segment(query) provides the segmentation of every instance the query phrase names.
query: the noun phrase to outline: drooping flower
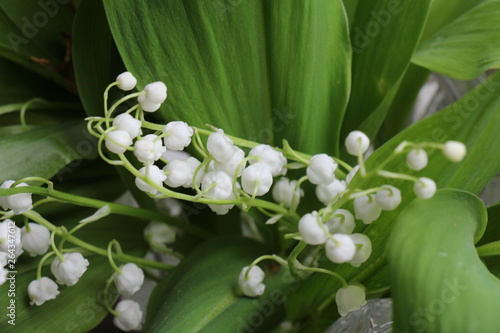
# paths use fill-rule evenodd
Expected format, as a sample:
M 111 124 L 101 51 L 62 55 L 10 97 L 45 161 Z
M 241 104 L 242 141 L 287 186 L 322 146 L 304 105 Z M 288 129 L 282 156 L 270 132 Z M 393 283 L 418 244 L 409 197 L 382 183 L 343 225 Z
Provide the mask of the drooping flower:
M 20 193 L 2 197 L 0 197 L 0 204 L 3 208 L 5 210 L 9 209 L 13 210 L 14 214 L 19 215 L 31 210 L 32 206 L 32 197 L 31 193 Z M 8 180 L 3 182 L 0 188 L 7 189 L 11 187 L 15 182 L 14 180 Z M 23 182 L 23 183 L 18 184 L 14 187 L 24 187 L 29 185 Z
M 436 191 L 436 184 L 432 179 L 425 177 L 421 177 L 414 183 L 414 187 L 413 189 L 416 196 L 423 199 L 427 199 L 432 198 Z
M 443 152 L 444 156 L 449 160 L 453 162 L 458 162 L 462 161 L 465 156 L 467 152 L 466 146 L 461 142 L 451 140 L 444 143 L 444 147 Z
M 366 296 L 364 287 L 357 285 L 350 285 L 346 287 L 341 288 L 337 291 L 335 299 L 338 309 L 339 313 L 342 317 L 346 316 L 349 312 L 354 311 L 359 309 L 366 304 Z
M 407 155 L 406 159 L 408 167 L 413 170 L 418 171 L 419 171 L 426 167 L 428 163 L 428 157 L 426 153 L 423 149 L 419 148 L 410 151 Z
M 350 235 L 356 246 L 356 251 L 353 258 L 348 262 L 355 267 L 359 267 L 363 263 L 370 257 L 372 250 L 372 244 L 370 239 L 366 235 L 359 233 L 354 234 Z
M 38 280 L 31 281 L 28 287 L 28 295 L 30 299 L 30 305 L 35 305 L 39 306 L 43 304 L 49 300 L 55 299 L 57 295 L 59 295 L 58 285 L 51 279 L 47 277 L 42 277 Z
M 163 182 L 168 177 L 155 165 L 150 165 L 148 171 L 148 167 L 144 167 L 139 169 L 139 173 L 153 183 L 161 187 Z M 138 177 L 136 177 L 135 182 L 136 186 L 142 191 L 147 192 L 154 195 L 159 193 L 159 191 Z
M 327 240 L 328 236 L 323 228 L 327 227 L 321 226 L 322 222 L 316 211 L 314 211 L 311 213 L 305 214 L 299 221 L 298 227 L 299 231 L 302 236 L 303 240 L 308 244 L 312 245 L 316 245 L 323 244 Z
M 335 198 L 341 193 L 346 190 L 346 183 L 347 182 L 335 179 L 331 183 L 327 184 L 323 184 L 317 185 L 316 190 L 316 195 L 323 204 L 327 205 Z
M 247 167 L 243 172 L 241 177 L 241 181 L 242 187 L 245 192 L 249 194 L 255 194 L 259 196 L 266 194 L 270 189 L 273 183 L 273 179 L 271 171 L 268 167 L 263 164 L 259 163 L 255 163 Z
M 126 71 L 117 76 L 116 80 L 118 88 L 124 91 L 129 91 L 135 88 L 136 84 L 137 84 L 137 80 L 133 75 L 133 74 L 127 71 Z
M 333 158 L 325 154 L 318 154 L 313 156 L 310 160 L 310 164 L 305 171 L 310 182 L 317 185 L 322 184 L 328 184 L 332 182 L 335 178 L 335 171 L 338 165 L 333 159 Z
M 16 258 L 21 255 L 24 251 L 22 245 L 21 233 L 21 229 L 15 225 L 13 221 L 9 219 L 7 219 L 0 223 L 0 251 L 5 253 L 14 254 Z
M 370 145 L 370 141 L 368 137 L 363 132 L 359 131 L 353 131 L 348 134 L 345 141 L 345 144 L 347 151 L 350 155 L 356 156 L 360 153 L 364 154 L 368 149 Z
M 46 253 L 50 245 L 50 232 L 45 226 L 35 223 L 29 223 L 29 232 L 25 226 L 22 227 L 21 232 L 22 247 L 32 256 L 42 255 L 42 254 Z
M 182 150 L 186 147 L 191 143 L 191 139 L 193 135 L 193 130 L 186 122 L 180 121 L 172 121 L 167 124 L 164 128 L 162 132 L 167 135 L 163 139 L 165 145 L 168 149 L 178 151 Z
M 236 150 L 232 157 L 229 161 L 225 162 L 221 162 L 215 161 L 213 164 L 214 170 L 226 172 L 230 176 L 241 176 L 244 169 L 245 165 L 240 165 L 243 161 L 245 157 L 245 154 L 243 150 L 237 147 L 236 146 Z M 239 166 L 240 169 L 237 175 L 236 174 Z
M 132 295 L 136 293 L 140 289 L 143 284 L 144 280 L 144 272 L 136 264 L 132 263 L 128 263 L 119 267 L 122 273 L 115 272 L 114 277 L 114 281 L 117 288 L 119 294 L 127 297 Z
M 121 300 L 117 305 L 115 309 L 118 315 L 114 317 L 113 322 L 115 326 L 124 331 L 128 331 L 139 330 L 142 328 L 142 318 L 143 314 L 138 303 L 134 301 L 130 300 Z
M 275 184 L 273 188 L 272 195 L 274 200 L 279 203 L 283 204 L 285 207 L 290 208 L 294 200 L 297 205 L 301 199 L 300 198 L 304 196 L 304 192 L 301 188 L 295 189 L 297 184 L 297 180 L 290 180 L 285 177 L 280 178 Z
M 51 272 L 56 278 L 57 283 L 66 285 L 71 286 L 75 285 L 86 271 L 89 264 L 88 260 L 84 258 L 82 254 L 77 252 L 71 253 L 63 253 L 64 261 L 61 261 L 58 256 L 53 261 L 51 265 Z
M 137 137 L 142 134 L 141 125 L 142 127 L 142 122 L 138 119 L 136 119 L 127 113 L 117 115 L 113 121 L 113 126 L 120 130 L 127 132 L 131 138 Z
M 157 81 L 146 85 L 143 91 L 145 94 L 138 97 L 138 101 L 142 109 L 147 112 L 153 112 L 159 109 L 162 103 L 166 100 L 167 96 L 167 88 L 165 84 L 161 81 Z
M 287 161 L 283 154 L 281 152 L 274 149 L 269 145 L 264 144 L 260 144 L 251 149 L 248 156 L 255 156 L 258 158 L 249 160 L 250 164 L 260 163 L 264 165 L 269 168 L 273 176 L 277 176 L 283 173 L 284 169 L 283 168 Z
M 132 139 L 127 131 L 121 130 L 114 130 L 106 134 L 105 143 L 106 148 L 111 152 L 117 154 L 123 154 L 132 144 Z
M 145 163 L 152 163 L 156 161 L 161 158 L 162 154 L 164 153 L 166 149 L 163 145 L 161 140 L 157 136 L 153 134 L 149 134 L 140 139 L 135 142 L 134 147 L 134 154 L 140 162 Z
M 353 259 L 356 251 L 356 246 L 353 240 L 350 235 L 342 234 L 338 233 L 332 235 L 331 239 L 328 239 L 326 243 L 325 250 L 327 257 L 333 262 L 338 264 L 348 262 Z
M 215 132 L 209 135 L 207 142 L 207 149 L 209 153 L 213 156 L 216 161 L 224 163 L 230 161 L 234 154 L 236 153 L 237 149 L 231 140 L 225 135 L 223 130 L 220 129 Z
M 192 184 L 192 179 L 194 171 L 190 165 L 187 161 L 176 160 L 172 160 L 162 169 L 167 176 L 164 182 L 167 185 L 173 188 L 176 188 L 182 186 L 187 187 Z
M 253 266 L 250 270 L 248 274 L 248 278 L 245 278 L 246 272 L 249 266 L 245 266 L 241 271 L 239 277 L 238 282 L 239 280 L 239 285 L 244 294 L 249 297 L 255 297 L 263 294 L 265 290 L 265 285 L 262 283 L 264 279 L 265 275 L 264 271 L 258 266 Z
M 233 191 L 232 182 L 232 178 L 224 172 L 220 171 L 213 171 L 208 173 L 203 177 L 201 187 L 205 192 L 205 196 L 208 198 L 221 200 L 226 199 L 230 197 Z
M 393 186 L 389 185 L 383 185 L 381 190 L 376 192 L 375 199 L 379 207 L 383 210 L 387 211 L 391 211 L 398 207 L 402 200 L 401 195 L 401 191 L 397 188 Z
M 341 216 L 336 216 L 329 220 L 325 222 L 325 224 L 331 234 L 339 233 L 342 234 L 351 234 L 355 228 L 355 222 L 354 217 L 350 211 L 343 209 L 337 209 L 334 213 L 334 215 L 339 215 Z
M 355 215 L 357 219 L 361 219 L 365 224 L 369 224 L 376 220 L 380 216 L 381 212 L 381 207 L 377 204 L 374 193 L 370 195 L 367 195 L 355 198 L 354 201 L 354 207 Z

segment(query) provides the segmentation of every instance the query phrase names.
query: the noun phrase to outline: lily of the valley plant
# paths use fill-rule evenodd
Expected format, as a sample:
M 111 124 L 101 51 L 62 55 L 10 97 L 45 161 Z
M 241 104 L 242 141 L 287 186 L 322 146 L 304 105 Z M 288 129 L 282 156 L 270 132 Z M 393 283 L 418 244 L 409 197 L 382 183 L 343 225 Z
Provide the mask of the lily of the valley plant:
M 322 332 L 337 319 L 363 307 L 370 298 L 392 297 L 394 332 L 494 332 L 498 329 L 500 206 L 487 208 L 476 196 L 500 170 L 500 76 L 494 73 L 500 62 L 500 1 L 420 1 L 400 0 L 349 1 L 331 0 L 181 1 L 83 0 L 62 4 L 54 0 L 0 5 L 5 40 L 0 52 L 5 90 L 0 96 L 0 287 L 2 306 L 1 331 L 89 332 L 107 317 L 118 330 L 153 332 Z M 482 75 L 483 80 L 438 113 L 409 125 L 417 95 L 431 72 L 466 81 Z

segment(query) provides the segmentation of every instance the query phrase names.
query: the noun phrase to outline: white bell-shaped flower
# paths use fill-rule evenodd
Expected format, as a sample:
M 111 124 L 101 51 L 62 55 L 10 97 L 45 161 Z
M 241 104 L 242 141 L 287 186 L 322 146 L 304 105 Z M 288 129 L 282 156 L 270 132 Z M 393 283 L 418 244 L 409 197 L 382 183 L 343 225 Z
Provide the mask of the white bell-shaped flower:
M 354 207 L 355 215 L 357 219 L 361 219 L 365 224 L 369 224 L 376 220 L 380 216 L 381 212 L 381 208 L 377 203 L 375 199 L 375 195 L 371 194 L 372 195 L 367 195 L 355 198 L 354 201 Z
M 162 103 L 166 100 L 167 96 L 167 88 L 166 86 L 163 82 L 159 81 L 155 81 L 157 82 L 150 83 L 145 86 L 143 90 L 146 94 L 144 95 L 147 101 L 153 103 L 157 103 L 161 104 Z
M 444 145 L 443 153 L 445 157 L 449 160 L 453 162 L 458 162 L 462 161 L 465 156 L 467 152 L 466 146 L 461 142 L 451 140 L 445 142 Z
M 423 199 L 428 199 L 434 196 L 434 195 L 436 191 L 436 184 L 432 179 L 425 177 L 421 177 L 414 183 L 414 187 L 413 189 L 416 196 Z
M 146 240 L 151 241 L 157 244 L 165 245 L 170 244 L 174 242 L 176 238 L 176 232 L 174 228 L 164 223 L 153 221 L 151 221 L 144 230 L 144 236 Z
M 45 254 L 50 246 L 51 241 L 50 238 L 50 232 L 45 226 L 35 223 L 29 223 L 29 232 L 26 227 L 27 226 L 23 226 L 21 230 L 21 237 L 23 249 L 27 251 L 31 256 L 35 256 Z
M 240 177 L 245 167 L 244 163 L 240 168 L 239 173 L 236 175 L 238 168 L 245 158 L 245 154 L 243 150 L 237 147 L 236 146 L 236 151 L 230 160 L 226 162 L 222 162 L 214 161 L 213 166 L 214 170 L 226 172 L 229 176 L 235 176 Z
M 135 119 L 134 117 L 127 113 L 122 113 L 115 117 L 113 121 L 113 126 L 120 130 L 127 132 L 131 138 L 137 137 L 143 133 L 141 129 L 142 123 L 139 119 Z
M 333 262 L 338 264 L 347 262 L 353 259 L 356 251 L 356 246 L 353 240 L 350 235 L 342 234 L 338 233 L 332 235 L 331 238 L 326 241 L 325 251 L 328 258 Z
M 363 263 L 370 257 L 372 250 L 372 244 L 370 240 L 366 235 L 359 233 L 354 234 L 350 235 L 356 246 L 356 251 L 354 257 L 348 262 L 355 267 L 359 267 Z
M 143 284 L 144 280 L 144 274 L 143 270 L 139 268 L 136 264 L 132 263 L 128 263 L 119 267 L 121 273 L 115 272 L 114 279 L 115 285 L 120 295 L 128 297 L 136 293 L 140 289 Z
M 148 167 L 144 167 L 139 170 L 139 172 L 142 176 L 146 177 L 149 181 L 158 186 L 161 187 L 163 182 L 167 177 L 160 168 L 155 165 L 151 165 Z M 154 195 L 159 193 L 159 191 L 150 185 L 148 184 L 138 177 L 136 177 L 135 182 L 136 186 L 142 191 L 147 192 Z
M 295 189 L 298 181 L 294 180 L 290 181 L 287 177 L 281 177 L 275 184 L 273 188 L 272 195 L 274 200 L 279 203 L 284 205 L 285 207 L 290 208 L 294 200 L 298 205 L 300 198 L 304 196 L 304 192 L 301 188 Z
M 234 204 L 227 204 L 223 205 L 215 204 L 208 204 L 209 207 L 212 211 L 218 215 L 226 215 L 234 206 Z M 227 198 L 225 199 L 228 200 L 235 199 L 234 194 L 235 193 L 231 193 L 231 195 Z M 237 182 L 236 184 L 239 189 L 239 185 Z
M 339 233 L 340 234 L 351 234 L 355 228 L 356 224 L 355 223 L 354 216 L 348 210 L 342 209 L 337 209 L 333 215 L 339 215 L 341 216 L 336 216 L 329 220 L 325 222 L 325 224 L 331 234 Z
M 200 166 L 201 162 L 197 159 L 193 157 L 190 157 L 186 159 L 186 161 L 190 167 L 192 172 L 193 176 L 196 171 L 196 169 Z M 201 167 L 203 168 L 199 169 L 197 174 L 196 175 L 196 182 L 197 186 L 200 186 L 202 180 L 205 175 L 205 168 Z M 190 183 L 185 185 L 185 187 L 193 188 L 194 186 L 191 179 Z
M 163 145 L 161 140 L 157 136 L 153 134 L 149 134 L 140 139 L 135 142 L 134 147 L 134 154 L 140 162 L 147 163 L 152 163 L 160 158 L 166 149 Z
M 260 144 L 250 150 L 249 156 L 255 156 L 259 158 L 255 159 L 252 159 L 248 162 L 251 164 L 259 163 L 264 165 L 269 168 L 273 176 L 277 176 L 283 173 L 284 169 L 283 168 L 287 161 L 282 153 L 274 149 L 270 146 L 265 144 Z
M 346 316 L 349 312 L 354 311 L 359 309 L 366 304 L 366 295 L 364 287 L 357 285 L 350 285 L 347 287 L 341 288 L 337 291 L 335 299 L 338 309 L 339 313 L 342 317 Z
M 244 294 L 249 297 L 254 297 L 259 296 L 263 294 L 266 286 L 262 283 L 265 277 L 264 271 L 258 266 L 253 266 L 250 270 L 248 274 L 248 278 L 245 278 L 246 272 L 249 266 L 245 266 L 241 271 L 239 275 L 239 285 Z
M 35 305 L 39 306 L 50 300 L 55 299 L 57 295 L 59 295 L 58 285 L 51 279 L 47 277 L 42 277 L 38 280 L 31 281 L 28 287 L 28 295 L 30 299 L 30 305 Z
M 105 143 L 106 148 L 111 152 L 117 154 L 123 154 L 132 144 L 132 139 L 129 134 L 129 133 L 123 130 L 114 130 L 106 134 Z
M 381 209 L 387 211 L 391 211 L 398 207 L 402 200 L 401 191 L 397 188 L 393 186 L 389 185 L 383 185 L 381 190 L 377 191 L 375 198 L 378 205 Z
M 241 182 L 243 190 L 247 193 L 253 195 L 254 193 L 259 196 L 266 194 L 270 189 L 272 185 L 273 181 L 271 170 L 265 165 L 260 163 L 256 163 L 249 166 L 243 171 L 241 178 Z
M 72 253 L 63 253 L 64 261 L 61 261 L 57 256 L 53 261 L 51 265 L 51 272 L 56 278 L 57 283 L 62 284 L 69 286 L 75 285 L 86 271 L 89 264 L 88 260 L 84 258 L 82 254 L 77 252 Z
M 155 103 L 148 100 L 146 96 L 142 95 L 138 97 L 138 101 L 140 105 L 141 108 L 146 112 L 154 112 L 158 110 L 161 106 L 161 103 Z
M 345 181 L 347 186 L 349 185 L 351 181 L 356 175 L 360 167 L 361 166 L 357 165 L 347 174 Z
M 0 268 L 2 268 L 7 265 L 9 258 L 9 254 L 7 252 L 1 251 L 0 252 Z
M 191 139 L 193 135 L 193 130 L 186 122 L 180 121 L 172 121 L 167 124 L 164 128 L 162 132 L 167 135 L 163 139 L 166 147 L 171 150 L 182 150 L 186 147 L 191 143 Z
M 420 149 L 422 148 L 418 148 L 410 151 L 407 155 L 406 159 L 408 167 L 413 170 L 418 171 L 419 171 L 426 167 L 428 163 L 428 157 L 425 151 L 426 150 Z
M 346 137 L 345 144 L 347 151 L 350 155 L 356 156 L 360 153 L 364 154 L 368 149 L 370 145 L 370 141 L 367 135 L 360 131 L 353 131 Z
M 207 149 L 209 153 L 213 156 L 216 161 L 224 163 L 230 161 L 237 150 L 235 146 L 231 140 L 224 134 L 223 130 L 219 129 L 217 131 L 209 135 L 207 142 Z
M 119 314 L 113 318 L 113 324 L 123 331 L 134 331 L 142 329 L 142 320 L 143 314 L 140 307 L 139 303 L 131 300 L 121 300 L 117 305 L 114 310 Z
M 327 233 L 325 232 L 326 226 L 322 225 L 322 222 L 316 211 L 311 212 L 313 213 L 304 214 L 299 221 L 298 228 L 304 242 L 311 245 L 317 245 L 325 243 L 328 237 Z
M 339 194 L 346 190 L 346 183 L 347 182 L 335 179 L 331 183 L 327 184 L 323 184 L 317 185 L 315 193 L 317 197 L 324 205 L 328 205 L 331 201 L 339 196 Z
M 213 171 L 208 173 L 204 176 L 202 180 L 201 189 L 205 191 L 205 195 L 207 198 L 223 200 L 229 198 L 232 194 L 233 190 L 232 183 L 232 178 L 224 172 L 220 171 Z
M 133 74 L 127 71 L 118 75 L 116 79 L 117 84 L 118 88 L 124 91 L 129 91 L 135 88 L 136 84 L 137 84 L 137 80 L 133 75 Z
M 22 246 L 21 229 L 14 225 L 14 221 L 7 219 L 0 223 L 0 251 L 10 254 L 14 254 L 16 258 L 21 255 L 24 251 Z
M 32 209 L 32 197 L 31 193 L 19 193 L 8 196 L 0 197 L 0 204 L 5 210 L 10 209 L 17 215 L 22 214 Z M 6 180 L 0 187 L 3 189 L 7 189 L 11 187 L 15 182 L 14 180 Z M 24 187 L 29 185 L 23 182 L 14 187 Z
M 190 165 L 187 161 L 176 160 L 172 160 L 162 169 L 167 176 L 164 182 L 167 185 L 173 188 L 176 188 L 182 186 L 190 186 L 192 183 L 192 179 L 194 171 Z
M 192 156 L 187 152 L 182 150 L 171 150 L 167 148 L 163 154 L 162 156 L 163 158 L 164 159 L 168 161 L 173 160 L 187 160 L 187 159 Z
M 370 140 L 366 134 L 360 131 L 353 131 L 345 138 L 345 146 L 349 154 L 357 157 L 359 153 L 363 154 L 367 151 L 370 146 Z
M 338 165 L 333 159 L 333 158 L 325 154 L 317 154 L 312 157 L 310 161 L 310 165 L 307 167 L 306 172 L 308 178 L 310 182 L 317 185 L 322 184 L 328 184 L 332 182 L 335 178 L 335 171 Z

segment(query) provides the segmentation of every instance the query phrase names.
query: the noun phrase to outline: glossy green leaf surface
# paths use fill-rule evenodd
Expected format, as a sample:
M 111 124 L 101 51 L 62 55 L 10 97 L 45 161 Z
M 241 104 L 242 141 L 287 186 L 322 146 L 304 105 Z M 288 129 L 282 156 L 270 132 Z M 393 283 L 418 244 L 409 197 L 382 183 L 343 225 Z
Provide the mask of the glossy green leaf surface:
M 394 330 L 398 332 L 435 332 L 446 333 L 459 332 L 482 333 L 497 332 L 500 322 L 497 311 L 500 306 L 500 280 L 493 276 L 481 261 L 474 246 L 475 241 L 482 236 L 487 221 L 486 210 L 483 203 L 476 197 L 466 192 L 450 190 L 437 191 L 433 198 L 428 200 L 416 199 L 404 210 L 398 218 L 388 245 L 388 256 L 391 272 L 391 284 L 394 306 Z
M 346 15 L 340 0 L 297 1 L 286 1 L 274 0 L 265 2 L 266 14 L 267 53 L 273 114 L 271 125 L 276 137 L 275 143 L 279 144 L 282 139 L 287 139 L 292 146 L 312 154 L 324 152 L 338 154 L 338 143 L 341 125 L 350 90 L 351 52 Z M 277 117 L 282 114 L 282 119 Z
M 500 144 L 500 137 L 495 135 L 500 127 L 500 101 L 497 97 L 500 93 L 500 75 L 497 74 L 456 103 L 438 113 L 411 126 L 396 136 L 370 156 L 366 163 L 369 169 L 379 164 L 389 156 L 402 141 L 407 140 L 415 142 L 426 141 L 443 142 L 447 140 L 457 140 L 465 143 L 469 152 L 461 163 L 453 164 L 444 158 L 439 151 L 428 152 L 429 165 L 420 172 L 411 171 L 406 165 L 404 156 L 394 160 L 385 167 L 391 171 L 399 171 L 420 177 L 428 177 L 436 181 L 438 188 L 450 187 L 465 190 L 478 194 L 488 182 L 500 169 L 500 153 L 497 148 Z M 328 268 L 334 269 L 344 277 L 363 283 L 374 283 L 370 277 L 385 265 L 384 255 L 388 234 L 398 214 L 414 197 L 412 183 L 399 181 L 392 182 L 377 178 L 363 184 L 363 188 L 370 188 L 386 184 L 394 185 L 400 189 L 402 193 L 408 193 L 403 199 L 402 204 L 395 211 L 383 212 L 378 220 L 367 226 L 359 221 L 355 232 L 361 231 L 371 238 L 374 250 L 369 260 L 358 269 L 345 265 L 337 266 L 325 260 L 321 264 Z M 313 275 L 296 291 L 290 295 L 287 301 L 287 310 L 292 317 L 297 318 L 311 314 L 326 298 L 323 290 L 327 288 L 333 292 L 340 286 L 327 277 L 319 275 Z M 478 159 L 482 161 L 481 168 L 477 163 Z M 383 284 L 389 281 L 379 281 Z
M 379 0 L 359 2 L 357 8 L 351 33 L 351 39 L 353 50 L 352 90 L 342 130 L 341 143 L 350 131 L 358 129 L 362 130 L 372 137 L 376 134 L 386 114 L 388 109 L 419 40 L 426 19 L 430 1 L 412 1 Z M 380 52 L 391 49 L 395 52 Z
M 293 278 L 284 271 L 272 274 L 268 271 L 265 281 L 266 289 L 264 294 L 257 298 L 250 298 L 242 296 L 238 290 L 238 277 L 241 270 L 244 266 L 248 266 L 251 262 L 265 251 L 262 244 L 243 238 L 218 238 L 204 243 L 196 249 L 164 280 L 154 290 L 148 308 L 145 332 L 234 332 L 238 331 L 269 332 L 271 328 L 278 324 L 284 316 L 284 296 L 286 292 L 294 282 Z
M 0 138 L 0 152 L 5 158 L 0 163 L 1 180 L 16 179 L 31 176 L 36 176 L 48 178 L 53 176 L 72 161 L 83 158 L 94 158 L 96 154 L 95 146 L 97 141 L 86 131 L 86 124 L 80 121 L 75 121 L 30 129 L 17 134 L 6 136 Z
M 487 1 L 471 9 L 441 29 L 419 46 L 413 57 L 412 62 L 436 72 L 458 79 L 472 79 L 489 69 L 500 67 L 500 1 Z

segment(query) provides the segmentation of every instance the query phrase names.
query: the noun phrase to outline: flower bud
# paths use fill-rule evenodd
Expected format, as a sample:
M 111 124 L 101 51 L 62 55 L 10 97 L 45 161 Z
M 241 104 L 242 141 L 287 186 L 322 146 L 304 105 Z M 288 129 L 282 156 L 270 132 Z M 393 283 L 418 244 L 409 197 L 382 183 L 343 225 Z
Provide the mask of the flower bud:
M 354 311 L 359 309 L 366 304 L 366 296 L 364 287 L 357 285 L 350 285 L 347 287 L 341 288 L 337 291 L 335 299 L 338 309 L 339 313 L 342 317 L 346 316 L 349 312 Z
M 87 269 L 87 267 L 89 264 L 88 260 L 83 257 L 81 253 L 76 252 L 72 253 L 63 253 L 64 261 L 61 261 L 57 256 L 53 261 L 51 265 L 51 272 L 56 278 L 57 283 L 62 284 L 69 286 L 72 286 L 76 284 Z
M 165 245 L 170 244 L 174 242 L 176 238 L 176 232 L 174 228 L 164 223 L 152 221 L 147 226 L 144 230 L 144 236 L 146 240 L 151 241 L 157 244 Z
M 168 177 L 155 165 L 149 165 L 149 171 L 146 175 L 148 168 L 144 167 L 139 170 L 139 172 L 142 176 L 146 177 L 153 183 L 163 188 L 162 182 Z M 140 177 L 136 177 L 135 182 L 136 186 L 142 191 L 147 192 L 154 195 L 159 193 L 159 191 L 139 178 Z
M 169 134 L 164 137 L 164 143 L 167 148 L 171 150 L 182 150 L 186 147 L 191 143 L 191 139 L 193 135 L 193 128 L 189 127 L 187 123 L 182 121 L 172 121 L 167 124 L 164 128 L 162 132 L 164 134 Z
M 332 182 L 335 178 L 335 171 L 338 165 L 333 159 L 333 158 L 325 154 L 318 154 L 311 157 L 310 164 L 307 168 L 306 173 L 311 183 L 318 185 L 321 184 L 328 184 Z
M 134 154 L 140 162 L 147 163 L 152 163 L 156 161 L 161 158 L 162 154 L 165 152 L 166 148 L 162 145 L 162 141 L 154 134 L 150 134 L 145 136 L 141 139 L 136 141 L 134 147 Z
M 21 237 L 21 229 L 16 226 L 12 220 L 7 219 L 0 223 L 0 251 L 5 252 L 11 255 L 14 254 L 16 258 L 22 254 L 23 252 Z
M 255 297 L 263 294 L 266 286 L 262 283 L 264 279 L 265 275 L 264 271 L 258 266 L 253 266 L 250 270 L 248 274 L 248 278 L 245 278 L 246 272 L 249 266 L 246 266 L 241 270 L 238 281 L 239 281 L 239 285 L 244 294 L 249 297 Z
M 21 233 L 22 245 L 23 249 L 27 251 L 31 256 L 35 256 L 45 254 L 50 246 L 51 241 L 50 238 L 50 232 L 45 226 L 35 223 L 29 223 L 29 232 L 25 226 L 21 229 Z
M 236 172 L 238 168 L 244 159 L 245 155 L 244 151 L 239 148 L 236 147 L 236 150 L 234 154 L 230 160 L 226 162 L 221 162 L 215 161 L 213 164 L 214 170 L 218 171 L 222 171 L 226 173 L 231 176 L 241 176 L 242 173 L 244 169 L 245 165 L 243 164 L 240 169 L 238 175 L 236 175 Z
M 273 188 L 272 195 L 274 200 L 279 203 L 284 205 L 285 207 L 290 208 L 294 200 L 298 205 L 300 198 L 304 196 L 304 191 L 299 188 L 296 190 L 297 181 L 295 180 L 290 181 L 287 177 L 283 177 L 276 182 Z
M 137 84 L 137 80 L 130 72 L 126 71 L 118 75 L 116 79 L 117 84 L 118 88 L 124 91 L 129 91 L 135 88 L 136 84 Z
M 419 171 L 426 167 L 428 163 L 428 157 L 426 153 L 423 149 L 419 148 L 418 149 L 414 149 L 409 152 L 406 159 L 408 167 L 413 170 L 418 171 Z
M 38 280 L 31 281 L 28 287 L 28 295 L 30 299 L 30 305 L 35 305 L 39 306 L 49 300 L 55 299 L 57 295 L 59 295 L 58 285 L 51 279 L 47 277 L 42 277 Z
M 346 137 L 345 144 L 347 151 L 350 155 L 356 156 L 360 153 L 364 154 L 368 149 L 370 145 L 370 141 L 368 137 L 363 132 L 359 131 L 353 131 Z
M 144 272 L 135 264 L 131 263 L 127 263 L 127 264 L 120 266 L 121 273 L 115 272 L 114 277 L 114 281 L 118 291 L 120 295 L 128 297 L 136 293 L 141 287 L 144 281 Z
M 436 184 L 432 179 L 424 177 L 420 177 L 419 180 L 414 183 L 414 192 L 416 196 L 423 199 L 427 199 L 432 198 L 436 191 Z
M 207 141 L 207 149 L 209 153 L 213 156 L 216 161 L 221 162 L 229 162 L 237 150 L 232 141 L 224 134 L 223 130 L 219 129 L 217 132 L 210 134 Z
M 118 154 L 123 154 L 132 143 L 132 139 L 129 134 L 129 133 L 123 130 L 115 130 L 106 134 L 105 145 L 108 150 L 113 153 Z
M 136 119 L 129 114 L 123 113 L 115 117 L 113 121 L 113 126 L 120 130 L 127 132 L 131 138 L 137 137 L 142 134 L 141 125 L 142 127 L 142 122 L 138 119 Z
M 326 243 L 325 249 L 327 257 L 333 262 L 338 264 L 347 262 L 353 259 L 356 251 L 356 246 L 352 238 L 348 235 L 338 233 L 331 235 L 332 239 L 328 239 Z
M 138 97 L 138 101 L 143 111 L 148 112 L 154 112 L 158 110 L 161 106 L 161 103 L 155 103 L 150 101 L 143 95 L 139 96 Z
M 355 198 L 354 201 L 354 207 L 355 215 L 357 219 L 361 219 L 365 224 L 369 224 L 378 219 L 381 213 L 381 209 L 378 205 L 375 199 L 375 195 L 371 195 L 367 196 L 367 195 Z
M 247 193 L 253 195 L 255 192 L 255 195 L 260 196 L 266 194 L 270 189 L 272 185 L 273 181 L 271 170 L 266 166 L 260 163 L 256 163 L 251 165 L 244 170 L 241 177 L 241 181 L 243 190 Z
M 223 200 L 231 196 L 233 190 L 232 183 L 232 178 L 224 172 L 218 171 L 213 171 L 208 173 L 203 177 L 202 182 L 202 190 L 209 189 L 204 193 L 207 198 Z
M 259 163 L 264 165 L 269 168 L 273 176 L 279 175 L 283 173 L 283 167 L 287 161 L 282 153 L 272 148 L 270 145 L 260 144 L 253 148 L 249 151 L 249 156 L 255 156 L 259 158 L 255 159 L 252 159 L 248 162 L 251 164 Z
M 115 309 L 118 315 L 114 317 L 113 321 L 114 325 L 123 331 L 134 331 L 142 329 L 142 318 L 143 314 L 138 303 L 134 301 L 130 300 L 121 300 L 117 305 Z
M 316 210 L 311 213 L 305 214 L 299 221 L 298 228 L 304 242 L 311 245 L 316 245 L 323 244 L 327 240 L 328 236 L 325 231 L 326 227 L 322 225 L 322 221 L 318 216 Z
M 192 182 L 192 179 L 194 171 L 193 170 L 188 162 L 179 160 L 172 160 L 162 169 L 167 176 L 164 182 L 167 185 L 173 188 L 176 188 L 182 186 L 190 186 Z
M 346 182 L 335 179 L 331 183 L 327 184 L 323 184 L 317 185 L 316 190 L 316 195 L 323 204 L 327 205 L 334 199 L 339 196 L 339 194 L 346 190 Z
M 401 202 L 402 198 L 401 197 L 401 193 L 399 189 L 393 186 L 387 185 L 383 185 L 381 190 L 377 191 L 375 198 L 378 205 L 381 209 L 387 211 L 391 211 L 398 207 Z
M 162 103 L 166 100 L 167 96 L 167 88 L 166 86 L 163 82 L 159 81 L 155 81 L 157 82 L 150 83 L 145 86 L 143 91 L 147 94 L 144 95 L 147 101 L 151 103 L 157 103 L 161 104 Z
M 355 228 L 356 224 L 355 223 L 354 217 L 348 210 L 342 209 L 337 209 L 333 215 L 341 215 L 332 218 L 325 223 L 330 233 L 333 234 L 337 233 L 342 234 L 351 234 Z
M 350 235 L 356 246 L 356 251 L 354 257 L 348 262 L 355 267 L 359 267 L 363 263 L 370 257 L 372 250 L 372 244 L 370 240 L 366 235 L 358 233 Z
M 466 154 L 466 146 L 461 142 L 451 140 L 444 143 L 444 147 L 443 152 L 444 156 L 449 160 L 453 162 L 458 162 L 462 161 Z

